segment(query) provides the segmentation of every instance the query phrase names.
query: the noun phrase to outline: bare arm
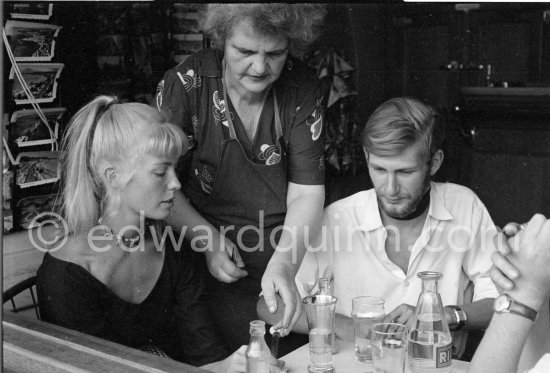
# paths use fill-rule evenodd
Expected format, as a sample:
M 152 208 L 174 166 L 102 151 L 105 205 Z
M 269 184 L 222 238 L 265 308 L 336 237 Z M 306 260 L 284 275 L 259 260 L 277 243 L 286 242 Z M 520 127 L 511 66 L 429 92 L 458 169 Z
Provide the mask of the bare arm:
M 507 293 L 515 300 L 539 311 L 542 304 L 547 301 L 550 290 L 550 273 L 547 269 L 550 265 L 550 222 L 543 216 L 537 213 L 530 221 L 526 229 L 508 240 L 511 250 L 506 254 L 516 274 L 513 286 L 508 288 Z M 533 324 L 528 318 L 509 313 L 500 314 L 496 313 L 485 335 L 472 360 L 469 370 L 470 372 L 499 373 L 516 372 L 521 351 Z M 502 259 L 501 255 L 493 255 L 493 263 L 497 266 L 500 261 L 495 259 Z
M 240 268 L 245 267 L 234 244 L 227 238 L 220 234 L 219 230 L 213 226 L 192 206 L 181 191 L 175 191 L 175 197 L 174 206 L 168 218 L 166 219 L 167 223 L 175 229 L 182 232 L 190 242 L 193 249 L 204 252 L 206 258 L 209 271 L 218 280 L 224 282 L 233 282 L 247 275 L 247 272 Z M 233 252 L 236 259 L 233 263 L 230 258 Z
M 515 373 L 517 370 L 518 361 L 523 347 L 533 323 L 528 319 L 518 315 L 507 313 L 505 314 L 496 314 L 491 322 L 489 327 L 486 332 L 482 341 L 478 347 L 469 367 L 469 372 L 500 373 Z
M 467 330 L 476 330 L 485 329 L 489 324 L 493 313 L 492 308 L 494 298 L 487 298 L 468 304 L 460 305 L 460 307 L 467 315 L 467 322 L 462 329 Z M 415 312 L 415 307 L 408 304 L 401 304 L 385 316 L 384 322 L 395 322 L 407 325 L 408 327 L 412 327 L 412 322 Z M 454 312 L 451 308 L 446 306 L 442 308 L 447 324 L 452 324 L 457 320 Z
M 493 314 L 492 305 L 493 307 L 494 298 L 486 298 L 475 302 L 458 306 L 467 314 L 467 322 L 462 329 L 465 330 L 479 330 L 487 328 L 491 320 Z M 444 312 L 448 325 L 456 321 L 456 317 L 454 311 L 448 307 L 444 307 Z
M 306 246 L 316 235 L 320 227 L 325 190 L 323 185 L 302 185 L 289 182 L 287 197 L 287 212 L 282 233 L 276 250 L 269 262 L 262 279 L 262 290 L 267 307 L 270 312 L 276 312 L 277 308 L 276 292 L 280 294 L 285 307 L 282 324 L 284 329 L 291 329 L 299 317 L 302 310 L 301 299 L 294 280 L 306 250 Z M 283 330 L 282 335 L 286 335 Z

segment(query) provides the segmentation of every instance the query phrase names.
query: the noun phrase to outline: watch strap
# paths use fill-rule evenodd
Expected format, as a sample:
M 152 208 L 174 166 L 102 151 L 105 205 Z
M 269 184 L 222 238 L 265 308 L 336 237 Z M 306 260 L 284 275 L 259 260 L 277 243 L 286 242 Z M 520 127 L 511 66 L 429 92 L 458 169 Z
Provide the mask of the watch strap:
M 538 312 L 532 308 L 522 303 L 515 300 L 511 297 L 508 295 L 510 299 L 510 305 L 508 309 L 508 312 L 519 315 L 525 317 L 534 322 L 538 316 Z
M 455 323 L 449 328 L 453 331 L 457 331 L 461 329 L 465 325 L 467 321 L 467 317 L 465 311 L 462 310 L 459 306 L 453 305 L 448 305 L 449 308 L 452 309 L 456 318 L 456 323 Z

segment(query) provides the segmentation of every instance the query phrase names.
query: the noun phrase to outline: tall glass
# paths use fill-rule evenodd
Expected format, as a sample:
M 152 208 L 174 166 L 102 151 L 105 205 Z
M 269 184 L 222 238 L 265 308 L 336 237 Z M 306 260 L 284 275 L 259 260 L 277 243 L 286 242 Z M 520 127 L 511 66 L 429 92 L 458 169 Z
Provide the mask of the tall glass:
M 408 335 L 408 330 L 405 325 L 394 323 L 380 323 L 372 326 L 371 337 L 372 355 L 374 370 L 375 373 L 404 373 L 405 369 L 405 360 L 407 355 L 406 351 Z
M 319 279 L 319 290 L 318 294 L 323 295 L 334 295 L 333 288 L 333 278 L 331 277 L 323 277 Z M 333 325 L 333 332 L 331 336 L 332 346 L 332 353 L 333 355 L 337 353 L 338 351 L 338 346 L 336 338 L 335 328 Z
M 310 355 L 311 363 L 308 367 L 308 372 L 313 373 L 330 373 L 335 372 L 332 363 L 332 345 L 331 336 L 334 331 L 335 306 L 337 301 L 336 297 L 329 295 L 315 295 L 307 297 L 302 300 L 305 306 L 306 313 L 309 331 L 309 337 Z
M 354 321 L 355 345 L 355 358 L 360 361 L 370 363 L 372 362 L 372 353 L 370 341 L 370 334 L 372 325 L 382 322 L 385 315 L 384 304 L 384 300 L 380 298 L 367 296 L 360 296 L 362 297 L 357 297 L 352 300 L 352 317 Z

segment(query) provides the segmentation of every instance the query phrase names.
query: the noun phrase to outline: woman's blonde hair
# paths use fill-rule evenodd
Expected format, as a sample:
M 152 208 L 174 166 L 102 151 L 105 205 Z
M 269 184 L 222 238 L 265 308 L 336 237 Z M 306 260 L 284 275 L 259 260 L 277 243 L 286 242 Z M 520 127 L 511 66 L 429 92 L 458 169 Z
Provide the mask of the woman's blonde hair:
M 203 29 L 212 39 L 215 47 L 223 49 L 226 41 L 232 34 L 234 27 L 244 19 L 252 29 L 262 35 L 283 37 L 289 40 L 289 51 L 292 55 L 299 56 L 303 54 L 305 50 L 320 34 L 326 11 L 325 6 L 321 4 L 296 4 L 274 3 L 259 3 L 253 4 L 246 3 L 242 4 L 210 4 L 206 7 L 203 17 Z
M 99 96 L 80 109 L 72 118 L 63 141 L 63 161 L 64 165 L 63 186 L 63 211 L 70 231 L 76 233 L 83 232 L 97 224 L 99 217 L 113 209 L 118 208 L 119 197 L 106 189 L 103 172 L 109 164 L 114 164 L 126 171 L 128 182 L 139 166 L 138 161 L 144 155 L 165 157 L 176 162 L 186 147 L 186 139 L 181 129 L 168 122 L 162 114 L 150 106 L 138 103 L 121 103 L 113 96 Z

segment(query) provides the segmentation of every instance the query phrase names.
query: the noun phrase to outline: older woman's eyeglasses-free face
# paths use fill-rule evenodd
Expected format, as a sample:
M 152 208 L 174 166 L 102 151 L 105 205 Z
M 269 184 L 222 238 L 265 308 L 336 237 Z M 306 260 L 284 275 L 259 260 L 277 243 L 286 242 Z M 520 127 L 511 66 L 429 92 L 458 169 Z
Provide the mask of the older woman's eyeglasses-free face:
M 267 35 L 261 35 L 257 33 L 243 21 L 235 26 L 231 35 L 225 42 L 226 80 L 228 84 L 242 94 L 257 93 L 262 93 L 267 89 L 279 78 L 287 58 L 289 42 L 286 38 Z

